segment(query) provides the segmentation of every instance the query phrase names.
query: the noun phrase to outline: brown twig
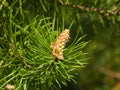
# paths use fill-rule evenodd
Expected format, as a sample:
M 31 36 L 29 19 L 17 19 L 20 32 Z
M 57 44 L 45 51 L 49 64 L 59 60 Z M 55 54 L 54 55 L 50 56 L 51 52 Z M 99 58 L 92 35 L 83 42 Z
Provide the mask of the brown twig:
M 105 75 L 110 77 L 113 78 L 120 80 L 120 72 L 116 72 L 109 69 L 104 68 L 100 68 L 99 71 L 105 74 Z
M 93 7 L 88 7 L 80 5 L 68 4 L 70 3 L 64 2 L 65 3 L 57 1 L 56 0 L 57 3 L 64 6 L 68 6 L 73 8 L 77 8 L 83 11 L 92 12 L 96 12 L 101 14 L 105 16 L 114 15 L 120 15 L 120 11 L 118 11 L 117 6 L 115 6 L 110 9 L 105 9 L 107 10 Z

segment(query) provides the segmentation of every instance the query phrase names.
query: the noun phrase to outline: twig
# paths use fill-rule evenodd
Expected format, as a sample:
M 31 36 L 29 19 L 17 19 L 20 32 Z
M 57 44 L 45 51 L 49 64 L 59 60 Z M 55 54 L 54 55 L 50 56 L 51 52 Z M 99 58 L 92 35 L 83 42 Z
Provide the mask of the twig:
M 105 9 L 107 10 L 93 7 L 88 7 L 80 5 L 68 4 L 70 3 L 64 2 L 65 3 L 57 1 L 56 1 L 57 3 L 64 6 L 68 6 L 73 8 L 77 8 L 84 11 L 91 12 L 96 12 L 101 14 L 105 16 L 114 15 L 120 15 L 120 11 L 118 11 L 117 6 L 115 6 L 110 9 Z
M 120 72 L 116 72 L 105 68 L 100 68 L 99 71 L 103 73 L 107 76 L 120 80 Z

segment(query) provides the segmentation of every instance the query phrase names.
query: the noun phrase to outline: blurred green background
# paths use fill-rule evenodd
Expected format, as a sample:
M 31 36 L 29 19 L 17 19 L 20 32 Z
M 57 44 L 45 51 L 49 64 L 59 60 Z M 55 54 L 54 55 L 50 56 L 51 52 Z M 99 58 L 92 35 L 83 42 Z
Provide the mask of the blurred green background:
M 12 9 L 14 22 L 23 27 L 30 23 L 33 19 L 35 17 L 38 15 L 40 17 L 52 17 L 52 19 L 56 13 L 56 22 L 59 22 L 59 26 L 62 26 L 64 22 L 64 28 L 68 28 L 71 23 L 73 23 L 71 29 L 71 35 L 74 37 L 76 34 L 78 29 L 81 32 L 80 35 L 81 36 L 86 34 L 87 36 L 83 39 L 86 41 L 90 41 L 88 45 L 86 46 L 84 50 L 87 54 L 88 60 L 88 64 L 81 70 L 82 69 L 74 71 L 79 73 L 74 77 L 78 84 L 76 84 L 73 82 L 68 82 L 68 86 L 63 85 L 61 90 L 120 90 L 120 1 L 118 0 L 0 0 L 0 47 L 1 51 L 4 51 L 4 53 L 8 53 L 5 51 L 8 47 L 8 45 L 6 40 L 6 36 L 9 32 L 7 31 L 8 19 L 10 15 L 9 11 L 11 7 Z M 24 35 L 26 35 L 26 32 L 21 32 L 24 33 L 17 37 L 19 42 L 20 37 L 24 37 Z M 1 54 L 0 58 L 4 57 L 5 56 Z

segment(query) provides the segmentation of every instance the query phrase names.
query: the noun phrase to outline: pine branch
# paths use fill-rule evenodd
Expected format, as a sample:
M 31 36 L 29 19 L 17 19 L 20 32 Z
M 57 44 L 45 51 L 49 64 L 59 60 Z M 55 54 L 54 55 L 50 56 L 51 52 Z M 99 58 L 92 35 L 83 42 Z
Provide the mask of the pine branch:
M 106 75 L 107 76 L 112 78 L 116 78 L 116 79 L 120 80 L 120 73 L 109 69 L 103 68 L 99 68 L 99 71 Z
M 66 6 L 74 8 L 79 9 L 83 11 L 89 12 L 93 12 L 98 13 L 105 16 L 111 16 L 111 15 L 115 16 L 118 15 L 116 16 L 120 15 L 119 7 L 118 9 L 117 6 L 115 6 L 110 9 L 104 9 L 92 7 L 88 7 L 80 5 L 71 4 L 67 2 L 61 2 L 58 0 L 57 1 L 55 0 L 56 2 L 57 4 L 58 2 L 58 5 Z
M 17 26 L 20 26 L 15 23 L 11 25 L 18 27 L 21 31 L 25 29 L 31 29 L 30 33 L 26 36 L 25 36 L 23 41 L 20 43 L 20 42 L 18 43 L 23 45 L 23 46 L 16 45 L 16 42 L 10 40 L 10 46 L 9 53 L 13 53 L 7 56 L 8 60 L 10 59 L 10 63 L 6 65 L 3 64 L 7 62 L 1 61 L 1 69 L 5 68 L 10 70 L 8 74 L 8 75 L 2 77 L 5 82 L 0 81 L 1 89 L 7 84 L 10 84 L 17 87 L 14 88 L 21 89 L 26 88 L 27 90 L 31 90 L 35 88 L 38 88 L 40 84 L 41 85 L 41 89 L 45 90 L 52 88 L 56 89 L 61 88 L 61 85 L 67 85 L 67 81 L 69 81 L 73 80 L 74 75 L 72 72 L 78 68 L 83 68 L 86 63 L 86 58 L 82 58 L 86 55 L 85 54 L 82 50 L 87 44 L 88 42 L 81 41 L 84 36 L 83 37 L 79 37 L 77 36 L 71 44 L 66 47 L 65 46 L 68 40 L 69 36 L 66 37 L 70 31 L 71 30 L 62 30 L 60 29 L 65 27 L 59 27 L 55 28 L 56 25 L 59 25 L 55 23 L 55 16 L 51 23 L 51 18 L 43 18 L 39 20 L 37 20 L 37 16 L 30 24 L 24 27 L 20 28 Z M 18 35 L 16 31 L 15 33 L 11 33 L 11 39 L 16 39 L 12 35 Z M 61 44 L 65 47 L 60 48 L 60 53 L 58 53 L 59 49 L 58 49 Z M 58 58 L 57 56 L 62 54 L 63 58 Z M 11 84 L 11 82 L 14 82 L 15 85 Z M 53 42 L 57 43 L 53 45 Z M 51 44 L 52 44 L 52 48 L 51 49 Z M 63 33 L 59 33 L 63 31 Z M 18 69 L 16 68 L 19 67 Z M 15 77 L 12 76 L 14 75 Z

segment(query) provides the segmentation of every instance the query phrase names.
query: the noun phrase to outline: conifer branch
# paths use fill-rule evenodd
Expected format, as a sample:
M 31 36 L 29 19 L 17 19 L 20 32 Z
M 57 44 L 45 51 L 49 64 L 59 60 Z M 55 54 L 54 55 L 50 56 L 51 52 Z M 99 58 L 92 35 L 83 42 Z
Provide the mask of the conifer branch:
M 92 7 L 88 7 L 81 5 L 69 4 L 71 3 L 65 2 L 61 2 L 57 0 L 56 3 L 60 4 L 58 5 L 66 6 L 74 8 L 79 9 L 83 11 L 90 12 L 95 12 L 105 16 L 115 15 L 113 16 L 120 15 L 120 12 L 118 8 L 116 7 L 118 6 L 115 6 L 110 9 L 105 9 Z

